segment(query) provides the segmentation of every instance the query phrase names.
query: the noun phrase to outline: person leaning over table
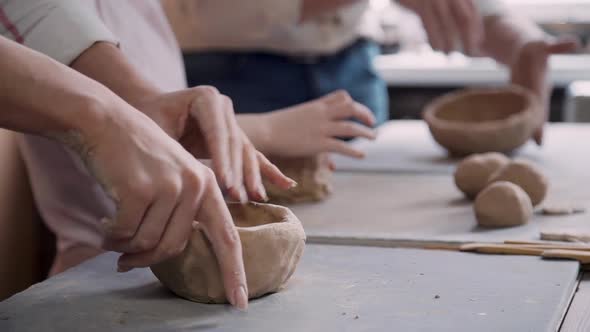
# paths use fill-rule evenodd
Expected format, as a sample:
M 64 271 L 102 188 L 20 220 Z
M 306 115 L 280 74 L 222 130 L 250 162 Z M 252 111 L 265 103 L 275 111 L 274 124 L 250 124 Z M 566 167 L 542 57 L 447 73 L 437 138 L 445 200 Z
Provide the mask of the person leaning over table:
M 227 294 L 232 304 L 242 308 L 247 307 L 246 284 L 240 241 L 219 187 L 211 170 L 199 162 L 179 144 L 171 138 L 146 116 L 132 107 L 104 86 L 45 56 L 19 45 L 0 36 L 0 127 L 42 137 L 55 142 L 69 146 L 76 155 L 119 204 L 112 229 L 106 232 L 117 233 L 124 225 L 137 224 L 136 216 L 126 212 L 148 210 L 142 221 L 167 222 L 157 249 L 162 252 L 160 259 L 180 252 L 186 244 L 195 218 L 203 223 L 221 267 Z M 228 129 L 212 121 L 210 129 L 228 136 Z M 166 208 L 172 200 L 177 207 L 173 211 Z M 69 174 L 50 174 L 50 176 L 67 177 Z M 179 188 L 175 193 L 170 188 Z
M 232 98 L 238 112 L 266 112 L 308 101 L 338 89 L 344 89 L 357 101 L 372 110 L 379 123 L 387 120 L 388 110 L 386 85 L 375 73 L 372 60 L 380 53 L 374 37 L 379 33 L 378 21 L 369 10 L 369 0 L 259 0 L 247 1 L 225 0 L 162 0 L 174 30 L 184 52 L 189 85 L 212 84 Z M 526 87 L 537 93 L 547 106 L 550 92 L 547 77 L 548 55 L 572 51 L 577 44 L 569 40 L 556 40 L 546 34 L 529 20 L 511 13 L 501 0 L 398 0 L 399 4 L 415 12 L 421 18 L 431 45 L 435 50 L 449 52 L 459 48 L 468 55 L 486 55 L 511 68 L 511 83 Z M 542 141 L 542 128 L 538 129 L 534 138 L 539 145 Z
M 199 97 L 212 106 L 210 110 L 223 114 L 219 106 L 231 106 L 226 98 L 222 98 L 212 87 L 187 89 L 180 52 L 158 0 L 141 1 L 89 0 L 52 1 L 50 6 L 38 6 L 43 0 L 4 1 L 4 15 L 13 25 L 0 32 L 12 37 L 65 63 L 106 85 L 161 126 L 174 138 L 180 138 L 181 143 L 192 152 L 198 135 L 190 135 L 197 122 L 187 114 L 187 104 Z M 61 147 L 46 140 L 28 137 L 20 141 L 31 178 L 36 201 L 44 220 L 58 236 L 58 255 L 51 273 L 56 273 L 96 255 L 104 248 L 129 253 L 146 250 L 154 245 L 154 239 L 138 243 L 107 240 L 102 242 L 99 224 L 101 216 L 114 214 L 114 208 L 105 195 L 79 166 Z M 355 130 L 359 125 L 347 127 L 349 117 L 356 117 L 367 122 L 372 121 L 371 113 L 353 101 L 345 93 L 337 92 L 318 100 L 268 115 L 241 115 L 237 121 L 265 152 L 274 151 L 281 155 L 304 155 L 320 151 L 333 151 L 359 156 L 359 151 L 331 137 L 333 135 L 358 136 Z M 148 255 L 127 255 L 119 262 L 124 271 L 130 267 L 150 265 L 154 259 Z M 293 126 L 301 116 L 314 123 L 298 128 Z M 65 172 L 68 176 L 48 176 L 48 171 Z M 105 36 L 95 32 L 109 29 Z M 19 36 L 18 31 L 27 31 L 24 36 Z M 148 228 L 143 221 L 140 230 Z M 198 110 L 207 116 L 207 109 Z M 283 185 L 291 185 L 289 181 L 282 181 Z M 374 134 L 367 127 L 368 136 Z M 267 130 L 272 123 L 272 131 Z

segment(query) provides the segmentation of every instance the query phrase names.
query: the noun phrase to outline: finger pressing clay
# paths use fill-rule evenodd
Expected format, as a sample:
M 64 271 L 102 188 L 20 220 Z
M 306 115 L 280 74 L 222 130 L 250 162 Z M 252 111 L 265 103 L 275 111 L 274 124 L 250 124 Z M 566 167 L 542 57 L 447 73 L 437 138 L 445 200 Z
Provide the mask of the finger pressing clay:
M 300 222 L 290 210 L 284 207 L 267 204 L 250 203 L 246 205 L 234 204 L 229 204 L 230 211 L 236 225 L 241 241 L 249 298 L 254 298 L 280 290 L 294 272 L 304 250 L 306 237 Z M 209 242 L 205 237 L 204 230 L 197 226 L 194 230 L 185 251 L 176 257 L 151 267 L 152 271 L 163 284 L 176 294 L 189 300 L 204 303 L 228 303 L 221 275 L 216 258 Z
M 510 162 L 510 159 L 501 153 L 490 152 L 492 153 L 477 154 L 469 156 L 459 163 L 454 174 L 455 185 L 469 198 L 471 199 L 475 198 L 480 191 L 483 190 L 488 183 L 493 173 Z
M 493 174 L 490 180 L 490 183 L 501 181 L 507 181 L 515 184 L 521 187 L 529 196 L 534 207 L 535 206 L 542 202 L 546 195 L 548 190 L 549 183 L 548 179 L 538 167 L 532 163 L 524 160 L 515 160 L 506 165 Z
M 288 190 L 281 189 L 266 181 L 264 182 L 270 203 L 284 203 L 288 204 L 292 203 L 315 202 L 324 200 L 331 194 L 332 190 L 331 182 L 333 173 L 329 165 L 329 156 L 325 154 L 321 154 L 310 157 L 298 158 L 280 158 L 272 157 L 270 159 L 284 174 L 297 182 L 297 186 Z
M 512 183 L 504 181 L 500 181 L 490 185 L 480 192 L 475 201 L 474 208 L 478 223 L 481 227 L 492 228 L 511 227 L 526 224 L 531 218 L 533 211 L 533 207 L 530 198 L 522 188 Z

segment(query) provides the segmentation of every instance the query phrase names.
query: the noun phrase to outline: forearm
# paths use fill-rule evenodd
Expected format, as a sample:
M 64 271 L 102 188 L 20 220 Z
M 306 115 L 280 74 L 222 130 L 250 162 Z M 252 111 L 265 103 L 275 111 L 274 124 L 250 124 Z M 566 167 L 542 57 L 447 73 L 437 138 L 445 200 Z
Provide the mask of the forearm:
M 107 114 L 102 113 L 109 101 L 116 100 L 115 96 L 103 86 L 85 77 L 45 56 L 0 37 L 0 102 L 1 106 L 0 117 L 0 125 L 9 129 L 47 136 L 53 136 L 60 133 L 72 131 L 85 131 L 91 124 L 95 125 Z
M 270 148 L 271 136 L 271 130 L 269 120 L 273 113 L 268 113 L 266 114 L 240 114 L 236 115 L 237 122 L 241 128 L 257 150 L 264 154 L 268 154 L 273 150 Z
M 338 9 L 345 6 L 352 4 L 360 0 L 302 0 L 301 17 L 301 21 L 305 21 L 326 14 L 332 13 Z
M 71 65 L 72 68 L 85 75 L 103 84 L 116 94 L 133 106 L 139 107 L 144 99 L 157 95 L 161 93 L 158 88 L 145 79 L 128 61 L 123 53 L 115 46 L 109 43 L 97 43 L 80 55 Z
M 532 41 L 545 39 L 546 35 L 535 23 L 528 19 L 511 14 L 492 16 L 485 18 L 485 35 L 482 47 L 485 54 L 493 58 L 497 61 L 503 64 L 509 65 L 513 63 L 518 55 L 518 53 L 524 44 Z

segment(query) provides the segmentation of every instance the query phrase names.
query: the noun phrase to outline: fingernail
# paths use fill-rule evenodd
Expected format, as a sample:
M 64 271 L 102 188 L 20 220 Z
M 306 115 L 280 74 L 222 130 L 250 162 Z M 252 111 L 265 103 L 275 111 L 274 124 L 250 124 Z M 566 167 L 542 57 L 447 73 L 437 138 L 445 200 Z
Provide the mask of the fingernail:
M 240 310 L 245 311 L 248 309 L 248 297 L 246 292 L 244 286 L 241 286 L 235 290 L 233 296 L 233 301 L 231 301 L 232 305 L 236 307 L 236 308 Z
M 259 184 L 258 187 L 257 191 L 259 196 L 259 199 L 264 202 L 268 202 L 268 199 L 269 201 L 265 188 L 264 189 L 263 185 Z
M 290 184 L 288 189 L 292 189 L 298 186 L 298 183 L 295 181 L 291 179 L 290 180 Z
M 223 184 L 227 187 L 225 188 L 229 190 L 233 185 L 233 173 L 230 171 L 232 170 L 225 170 L 223 173 Z
M 246 204 L 248 201 L 248 196 L 244 188 L 240 188 L 239 193 L 240 203 L 242 204 Z
M 119 265 L 118 265 L 117 272 L 121 273 L 125 273 L 130 271 L 133 269 L 130 267 Z

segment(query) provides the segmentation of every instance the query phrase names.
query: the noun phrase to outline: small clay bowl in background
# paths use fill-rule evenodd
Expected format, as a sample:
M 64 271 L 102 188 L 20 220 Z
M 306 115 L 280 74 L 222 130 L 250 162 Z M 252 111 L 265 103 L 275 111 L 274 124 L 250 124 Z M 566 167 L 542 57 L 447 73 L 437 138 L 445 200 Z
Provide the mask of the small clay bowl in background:
M 242 245 L 244 263 L 248 287 L 249 298 L 255 298 L 280 290 L 294 272 L 304 250 L 306 237 L 301 223 L 289 209 L 281 206 L 266 204 L 250 203 L 245 205 L 235 204 L 228 205 L 238 231 Z M 198 227 L 193 230 L 189 243 L 183 253 L 176 257 L 151 267 L 152 272 L 166 287 L 179 296 L 194 301 L 204 303 L 228 303 L 218 265 L 210 243 L 206 238 L 203 230 Z
M 475 153 L 496 152 L 508 153 L 525 144 L 544 120 L 543 113 L 537 98 L 534 94 L 523 88 L 516 86 L 509 86 L 504 88 L 468 89 L 455 92 L 437 98 L 426 107 L 423 116 L 436 142 L 445 148 L 454 156 L 462 156 Z

